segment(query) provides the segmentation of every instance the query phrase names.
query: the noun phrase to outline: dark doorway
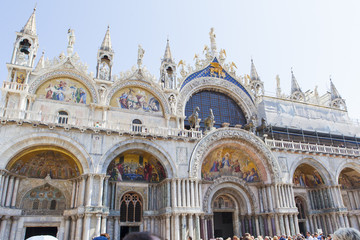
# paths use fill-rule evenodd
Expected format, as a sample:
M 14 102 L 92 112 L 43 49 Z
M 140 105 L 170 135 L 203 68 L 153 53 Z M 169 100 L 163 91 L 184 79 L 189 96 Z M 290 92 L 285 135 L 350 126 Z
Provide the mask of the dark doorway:
M 26 227 L 26 230 L 25 239 L 29 238 L 33 236 L 42 235 L 48 235 L 56 237 L 57 235 L 58 230 L 57 227 Z
M 120 233 L 120 240 L 124 238 L 128 233 L 135 232 L 139 232 L 139 226 L 121 226 Z
M 299 229 L 300 233 L 301 233 L 305 236 L 304 234 L 306 233 L 306 226 L 305 222 L 299 222 Z
M 224 239 L 228 238 L 228 237 L 232 238 L 234 234 L 233 233 L 233 212 L 214 212 L 214 238 L 221 237 Z

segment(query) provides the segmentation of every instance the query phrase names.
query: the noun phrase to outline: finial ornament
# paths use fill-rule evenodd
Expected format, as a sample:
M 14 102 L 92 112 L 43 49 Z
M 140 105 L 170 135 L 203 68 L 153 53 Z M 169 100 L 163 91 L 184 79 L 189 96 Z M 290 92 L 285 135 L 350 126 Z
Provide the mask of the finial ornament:
M 69 28 L 68 31 L 68 43 L 67 50 L 68 56 L 71 56 L 73 53 L 73 47 L 75 43 L 76 37 L 75 39 L 75 34 L 73 29 Z
M 138 68 L 141 68 L 142 64 L 142 60 L 144 56 L 145 51 L 139 43 L 138 48 L 138 61 L 137 59 Z
M 212 27 L 210 30 L 209 34 L 210 36 L 211 50 L 213 55 L 215 55 L 217 51 L 216 40 L 215 41 L 216 36 L 214 32 L 214 28 Z

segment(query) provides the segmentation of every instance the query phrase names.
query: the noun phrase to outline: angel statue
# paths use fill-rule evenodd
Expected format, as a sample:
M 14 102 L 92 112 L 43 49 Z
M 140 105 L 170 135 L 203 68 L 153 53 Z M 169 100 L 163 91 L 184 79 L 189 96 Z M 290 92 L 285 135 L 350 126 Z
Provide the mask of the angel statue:
M 231 73 L 235 73 L 235 69 L 237 69 L 237 67 L 235 63 L 233 62 L 231 62 L 230 65 L 230 71 Z
M 182 77 L 185 77 L 187 73 L 185 69 L 185 67 L 186 65 L 184 60 L 180 60 L 178 64 L 178 68 L 180 65 L 181 67 L 180 73 Z
M 210 36 L 211 50 L 213 54 L 217 51 L 216 42 L 215 40 L 216 36 L 214 32 L 214 28 L 212 27 L 210 30 L 209 34 Z
M 142 60 L 144 56 L 145 51 L 139 43 L 138 48 L 138 58 L 137 62 L 139 69 L 142 65 Z

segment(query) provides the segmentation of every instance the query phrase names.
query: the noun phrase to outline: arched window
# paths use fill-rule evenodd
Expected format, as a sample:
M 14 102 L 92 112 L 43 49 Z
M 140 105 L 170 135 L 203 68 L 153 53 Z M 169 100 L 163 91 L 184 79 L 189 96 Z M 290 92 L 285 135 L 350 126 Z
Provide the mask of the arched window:
M 56 208 L 56 200 L 53 200 L 51 201 L 50 210 L 55 210 Z
M 68 113 L 65 111 L 59 111 L 57 115 L 57 122 L 60 124 L 67 124 L 68 122 Z
M 211 91 L 202 91 L 193 95 L 189 100 L 186 105 L 185 110 L 185 114 L 187 117 L 185 121 L 185 127 L 189 129 L 188 117 L 191 116 L 195 108 L 198 107 L 200 108 L 199 117 L 201 119 L 200 123 L 200 127 L 204 129 L 204 123 L 205 119 L 209 116 L 210 108 L 212 109 L 215 118 L 215 122 L 214 127 L 219 128 L 225 122 L 230 124 L 231 127 L 237 124 L 245 125 L 246 123 L 245 115 L 235 101 L 228 96 L 222 93 Z
M 142 122 L 138 119 L 134 119 L 132 122 L 132 131 L 137 132 L 142 132 Z
M 126 193 L 122 198 L 120 204 L 120 221 L 123 222 L 139 222 L 141 221 L 142 207 L 142 203 L 141 199 L 139 195 L 135 193 Z
M 298 209 L 298 219 L 301 220 L 306 219 L 305 207 L 304 203 L 301 198 L 297 197 L 295 198 L 296 206 Z

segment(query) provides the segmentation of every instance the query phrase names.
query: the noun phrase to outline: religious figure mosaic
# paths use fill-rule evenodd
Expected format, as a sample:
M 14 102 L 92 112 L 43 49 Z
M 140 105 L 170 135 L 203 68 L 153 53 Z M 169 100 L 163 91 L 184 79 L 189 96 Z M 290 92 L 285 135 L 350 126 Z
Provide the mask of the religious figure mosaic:
M 106 173 L 110 176 L 109 180 L 116 181 L 124 181 L 147 182 L 160 182 L 166 178 L 166 174 L 164 169 L 160 162 L 154 157 L 148 154 L 144 153 L 124 153 L 119 156 L 112 161 L 109 166 Z
M 236 176 L 248 182 L 257 182 L 261 179 L 259 175 L 257 167 L 254 163 L 250 158 L 247 153 L 235 147 L 221 147 L 212 151 L 205 159 L 202 165 L 201 175 L 203 179 L 211 181 L 219 177 L 224 176 Z
M 339 183 L 343 189 L 349 189 L 360 188 L 360 173 L 350 168 L 345 168 L 341 173 L 339 177 Z
M 9 170 L 11 172 L 31 178 L 44 178 L 49 175 L 53 179 L 67 179 L 76 177 L 80 175 L 80 171 L 77 166 L 71 158 L 65 154 L 60 152 L 49 150 L 44 151 L 40 150 L 38 151 L 34 151 L 24 155 L 11 166 Z
M 91 97 L 88 90 L 84 85 L 77 81 L 70 79 L 61 78 L 63 79 L 55 79 L 48 81 L 40 86 L 36 93 L 40 98 L 42 98 L 60 101 L 74 103 L 78 103 L 87 104 L 91 102 Z
M 125 88 L 117 92 L 113 97 L 110 104 L 114 107 L 121 107 L 119 108 L 146 112 L 162 112 L 161 106 L 159 102 L 152 94 L 145 90 L 140 88 L 132 87 L 130 88 Z
M 314 187 L 325 184 L 324 183 L 324 181 L 322 177 L 318 171 L 314 168 L 306 164 L 302 164 L 295 170 L 293 178 L 293 182 L 295 186 L 308 187 Z

